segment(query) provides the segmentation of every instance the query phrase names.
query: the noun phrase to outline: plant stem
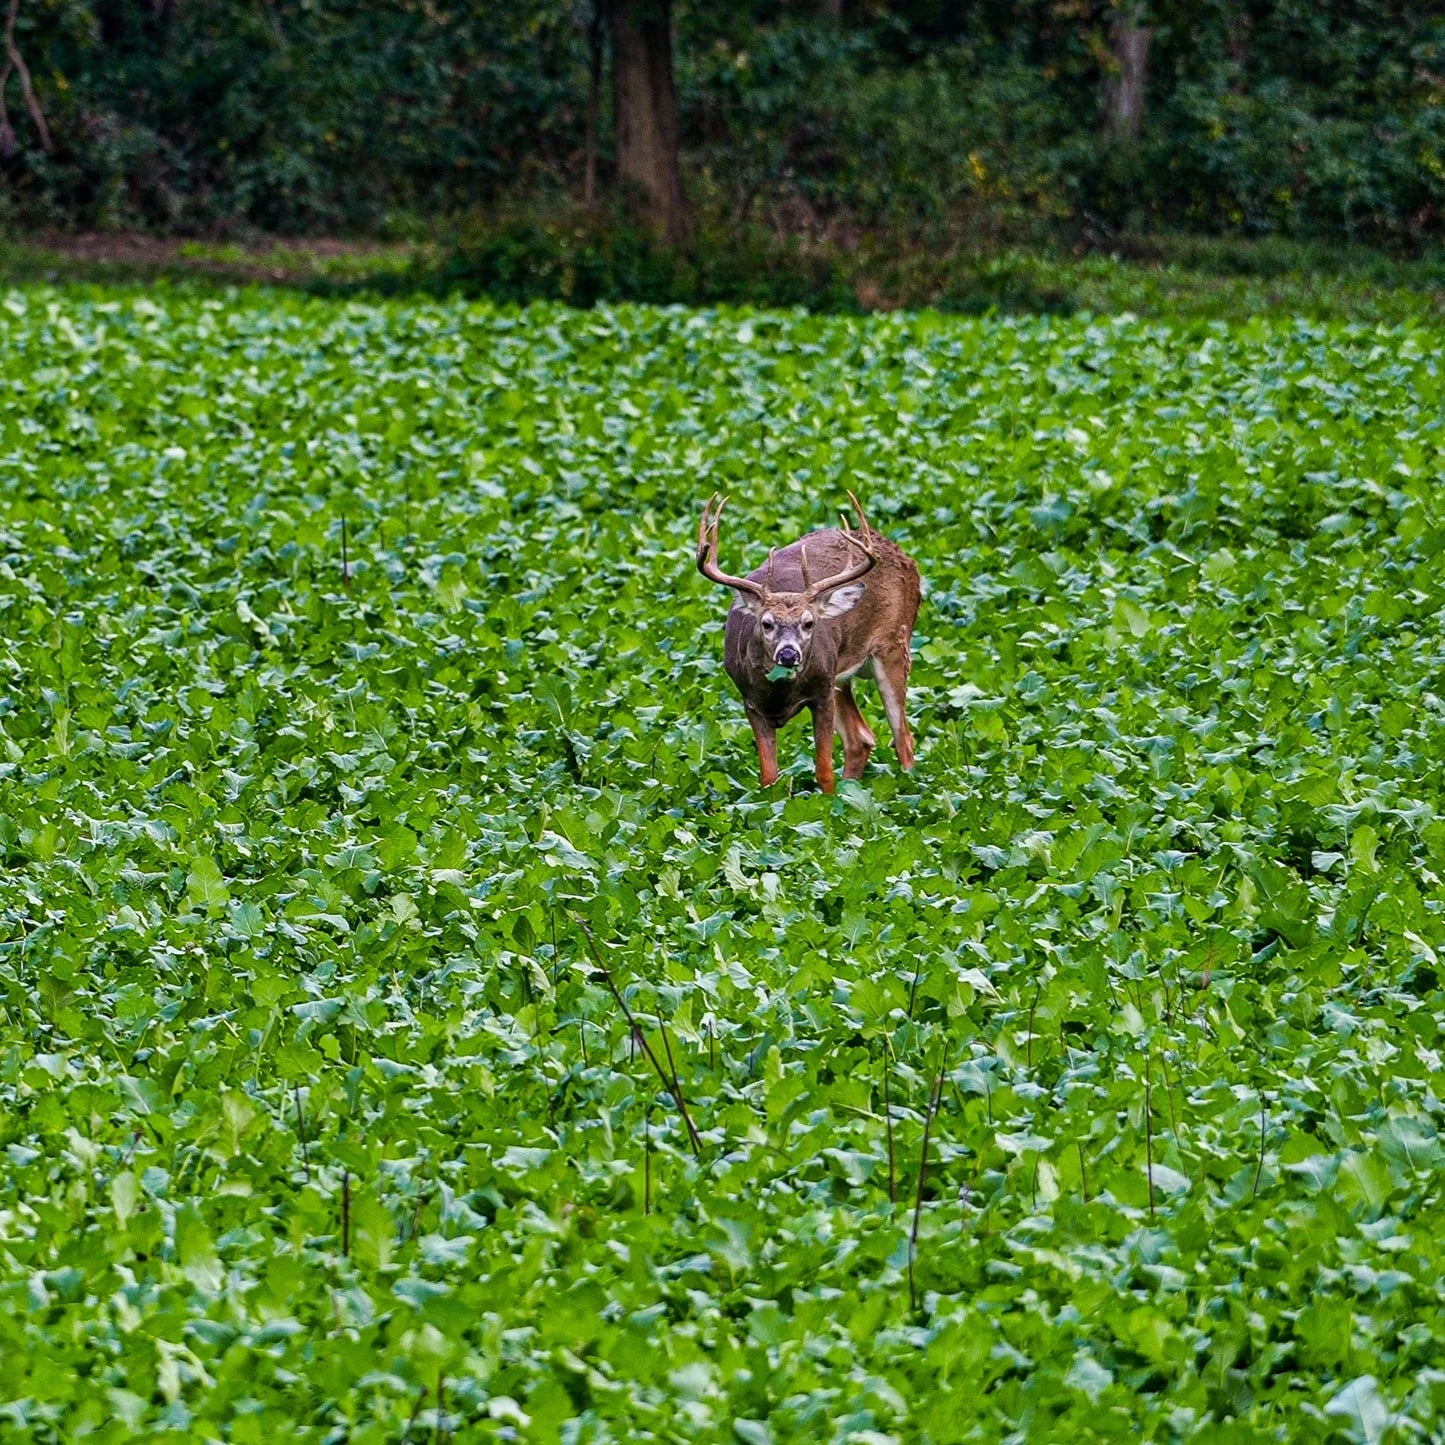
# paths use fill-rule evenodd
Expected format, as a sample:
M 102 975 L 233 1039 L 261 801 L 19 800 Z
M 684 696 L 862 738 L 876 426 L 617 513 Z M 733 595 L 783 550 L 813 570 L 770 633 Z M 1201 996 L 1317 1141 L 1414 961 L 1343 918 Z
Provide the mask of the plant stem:
M 916 994 L 923 965 L 921 955 L 915 968 L 910 989 L 907 1011 L 907 1016 L 910 1021 L 912 1020 Z
M 311 1180 L 311 1173 L 309 1165 L 309 1152 L 301 1101 L 299 1090 L 299 1085 L 293 1085 L 293 1089 L 297 1126 L 303 1157 L 303 1165 L 307 1182 Z
M 1257 1197 L 1265 1161 L 1267 1116 L 1266 1111 L 1267 1101 L 1265 1092 L 1261 1087 L 1260 1094 L 1260 1139 L 1258 1163 L 1251 1197 Z
M 888 1057 L 885 1049 L 883 1059 L 883 1086 L 888 1167 L 888 1195 L 890 1204 L 896 1204 L 896 1188 L 895 1155 L 889 1076 Z
M 1148 1188 L 1148 1202 L 1150 1218 L 1154 1217 L 1155 1209 L 1152 1144 L 1152 1105 L 1151 1094 L 1150 1049 L 1146 1046 L 1145 1067 L 1145 1114 L 1146 1136 L 1146 1168 Z
M 1028 1026 L 1028 1036 L 1026 1050 L 1026 1066 L 1032 1068 L 1032 1050 L 1034 1038 L 1034 1030 L 1035 1014 L 1043 983 L 1042 977 L 1036 986 L 1030 1006 Z

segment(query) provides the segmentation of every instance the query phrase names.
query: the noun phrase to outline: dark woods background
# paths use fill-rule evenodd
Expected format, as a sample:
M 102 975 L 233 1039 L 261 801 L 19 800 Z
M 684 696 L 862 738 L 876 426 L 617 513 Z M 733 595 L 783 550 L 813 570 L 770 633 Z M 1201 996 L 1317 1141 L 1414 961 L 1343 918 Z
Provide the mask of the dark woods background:
M 862 0 L 711 4 L 696 0 L 573 0 L 0 0 L 11 22 L 0 138 L 0 222 L 16 227 L 139 228 L 196 235 L 324 232 L 413 238 L 442 215 L 620 214 L 625 202 L 655 232 L 683 239 L 720 226 L 847 244 L 864 233 L 997 240 L 1172 230 L 1346 238 L 1412 247 L 1445 229 L 1445 15 L 1426 0 L 1167 0 L 1123 5 L 1101 0 Z M 33 80 L 33 104 L 25 95 L 17 55 Z

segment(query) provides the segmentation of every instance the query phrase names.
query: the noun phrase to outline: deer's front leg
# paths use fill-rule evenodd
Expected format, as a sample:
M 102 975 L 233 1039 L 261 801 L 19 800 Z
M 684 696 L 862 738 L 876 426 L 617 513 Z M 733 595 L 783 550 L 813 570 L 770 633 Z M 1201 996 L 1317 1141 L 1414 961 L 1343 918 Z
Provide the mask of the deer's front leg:
M 770 787 L 778 778 L 778 770 L 776 756 L 776 729 L 758 713 L 748 707 L 747 714 L 754 736 L 758 754 L 760 773 L 760 787 Z
M 824 694 L 812 704 L 815 754 L 815 777 L 821 789 L 830 794 L 835 791 L 835 780 L 833 756 L 833 740 L 835 724 L 835 707 L 833 690 L 830 686 Z

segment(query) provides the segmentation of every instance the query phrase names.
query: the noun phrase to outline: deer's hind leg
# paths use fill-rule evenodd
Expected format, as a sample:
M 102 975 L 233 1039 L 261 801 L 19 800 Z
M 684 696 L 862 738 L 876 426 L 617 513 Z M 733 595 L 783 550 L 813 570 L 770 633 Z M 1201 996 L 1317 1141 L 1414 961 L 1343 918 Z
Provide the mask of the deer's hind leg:
M 877 742 L 862 715 L 852 690 L 851 681 L 845 678 L 835 684 L 835 709 L 837 730 L 844 742 L 845 764 L 843 776 L 847 779 L 862 778 L 869 755 Z
M 907 680 L 911 665 L 910 651 L 906 642 L 900 647 L 892 647 L 873 655 L 873 673 L 882 698 L 900 764 L 904 770 L 912 769 L 915 760 L 913 739 L 906 715 Z

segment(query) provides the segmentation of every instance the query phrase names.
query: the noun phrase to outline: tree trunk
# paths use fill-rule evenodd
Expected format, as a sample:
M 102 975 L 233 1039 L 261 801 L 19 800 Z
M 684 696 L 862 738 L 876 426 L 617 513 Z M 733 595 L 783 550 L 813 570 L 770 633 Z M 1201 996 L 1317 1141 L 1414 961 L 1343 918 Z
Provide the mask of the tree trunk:
M 1104 84 L 1104 115 L 1106 132 L 1117 139 L 1135 141 L 1140 135 L 1144 114 L 1148 59 L 1154 29 L 1140 23 L 1142 17 L 1138 8 L 1132 6 L 1117 13 L 1111 29 L 1113 67 Z
M 672 240 L 679 240 L 686 231 L 686 214 L 679 169 L 677 106 L 673 74 L 669 0 L 610 0 L 617 175 L 624 186 L 633 190 L 645 219 Z
M 48 154 L 54 150 L 48 126 L 33 87 L 30 71 L 18 48 L 15 37 L 19 0 L 10 0 L 4 31 L 4 63 L 0 73 L 0 159 L 10 160 L 16 148 L 16 137 L 5 106 L 5 93 L 12 71 L 18 74 L 23 99 L 36 130 L 42 150 Z
M 1250 17 L 1241 5 L 1237 10 L 1233 6 L 1225 10 L 1225 48 L 1234 71 L 1230 86 L 1231 94 L 1245 94 L 1249 46 L 1249 31 Z
M 588 210 L 593 209 L 596 202 L 597 134 L 603 51 L 603 0 L 593 0 L 593 8 L 588 28 L 589 86 L 586 115 L 584 159 L 584 204 Z

